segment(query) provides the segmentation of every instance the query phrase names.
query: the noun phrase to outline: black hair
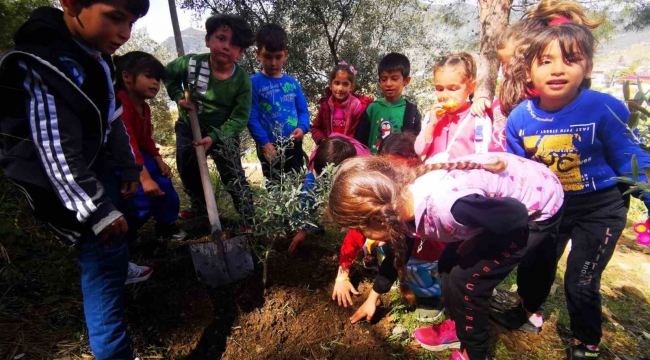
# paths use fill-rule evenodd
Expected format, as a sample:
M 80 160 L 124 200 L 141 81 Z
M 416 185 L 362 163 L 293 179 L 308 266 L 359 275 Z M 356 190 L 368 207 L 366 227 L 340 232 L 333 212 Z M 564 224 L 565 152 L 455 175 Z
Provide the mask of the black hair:
M 148 12 L 150 5 L 149 0 L 124 0 L 125 5 L 130 14 L 134 15 L 138 18 L 144 17 Z M 85 8 L 92 6 L 93 4 L 102 2 L 105 3 L 109 3 L 118 2 L 115 0 L 111 1 L 103 0 L 77 0 L 78 4 Z
M 350 141 L 342 137 L 336 136 L 331 136 L 321 142 L 316 150 L 316 153 L 313 160 L 314 166 L 314 170 L 319 176 L 326 167 L 328 163 L 337 166 L 347 159 L 356 156 L 357 154 L 355 147 Z
M 231 45 L 240 47 L 243 51 L 254 43 L 254 35 L 252 30 L 246 20 L 239 16 L 227 14 L 219 14 L 209 17 L 206 21 L 205 25 L 206 29 L 206 40 L 208 40 L 216 31 L 222 27 L 229 27 L 232 31 Z
M 140 51 L 133 51 L 120 56 L 114 56 L 113 60 L 116 67 L 116 73 L 115 90 L 124 90 L 125 88 L 124 82 L 121 74 L 125 71 L 136 79 L 139 74 L 147 73 L 154 77 L 160 81 L 166 79 L 166 69 L 162 63 L 150 54 Z
M 415 143 L 416 135 L 408 130 L 407 132 L 395 133 L 390 134 L 385 138 L 382 141 L 378 150 L 378 155 L 393 155 L 409 160 L 415 159 L 419 160 L 419 157 L 415 151 L 414 145 Z
M 339 71 L 343 72 L 347 74 L 349 80 L 353 86 L 356 85 L 356 74 L 352 71 L 353 67 L 352 67 L 346 63 L 342 62 L 341 62 L 333 68 L 329 75 L 329 83 L 331 84 L 332 82 L 336 77 Z
M 255 40 L 258 51 L 261 51 L 263 48 L 270 52 L 283 51 L 287 50 L 288 44 L 288 38 L 284 29 L 280 25 L 269 23 L 263 25 L 258 29 Z
M 384 71 L 388 72 L 395 71 L 400 71 L 400 72 L 404 78 L 410 76 L 410 62 L 408 58 L 404 55 L 399 53 L 389 53 L 381 59 L 378 68 L 378 76 Z

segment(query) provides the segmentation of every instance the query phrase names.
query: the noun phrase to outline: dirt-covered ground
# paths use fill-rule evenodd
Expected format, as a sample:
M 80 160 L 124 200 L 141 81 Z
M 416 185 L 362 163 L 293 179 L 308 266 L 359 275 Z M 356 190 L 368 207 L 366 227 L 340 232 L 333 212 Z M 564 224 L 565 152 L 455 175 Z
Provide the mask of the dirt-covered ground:
M 261 284 L 261 268 L 245 281 L 220 289 L 208 289 L 197 279 L 187 246 L 171 246 L 152 240 L 152 231 L 149 225 L 144 229 L 140 241 L 131 248 L 133 262 L 153 267 L 154 273 L 148 281 L 127 288 L 127 315 L 136 355 L 144 359 L 400 359 L 449 359 L 449 353 L 430 353 L 421 349 L 411 337 L 413 329 L 425 325 L 415 321 L 412 310 L 394 292 L 383 296 L 381 306 L 373 323 L 349 324 L 354 308 L 339 308 L 330 298 L 337 265 L 337 250 L 343 235 L 335 227 L 328 227 L 325 236 L 311 236 L 295 254 L 286 253 L 287 244 L 280 244 L 269 265 L 270 286 L 265 292 Z M 18 196 L 4 182 L 0 182 L 0 345 L 0 359 L 82 359 L 93 358 L 87 341 L 74 251 L 57 243 L 26 214 Z M 617 359 L 650 357 L 650 249 L 637 244 L 629 229 L 618 244 L 616 253 L 605 272 L 602 290 L 605 308 L 603 359 Z M 492 336 L 493 359 L 565 359 L 570 335 L 560 270 L 546 315 L 547 321 L 540 336 L 508 332 L 495 326 Z M 360 283 L 360 291 L 367 295 L 374 274 L 357 266 L 353 272 L 353 281 Z M 514 278 L 510 277 L 499 288 L 501 300 L 512 301 Z M 406 328 L 407 336 L 392 335 L 396 326 Z M 639 211 L 632 209 L 631 218 L 641 218 Z M 363 297 L 358 297 L 355 304 L 362 304 Z

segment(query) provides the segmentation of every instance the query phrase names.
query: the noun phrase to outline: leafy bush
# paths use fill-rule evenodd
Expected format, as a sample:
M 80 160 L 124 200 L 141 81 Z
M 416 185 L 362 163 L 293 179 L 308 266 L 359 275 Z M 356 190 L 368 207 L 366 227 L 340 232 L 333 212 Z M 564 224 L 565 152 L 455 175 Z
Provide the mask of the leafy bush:
M 630 112 L 630 114 L 627 120 L 627 124 L 632 131 L 638 130 L 638 137 L 642 147 L 646 152 L 650 152 L 650 131 L 648 123 L 648 117 L 650 116 L 648 97 L 648 92 L 644 92 L 640 79 L 637 78 L 637 91 L 633 98 L 631 97 L 630 86 L 630 82 L 626 80 L 623 84 L 623 94 L 625 102 Z M 632 169 L 632 177 L 622 176 L 616 177 L 615 180 L 628 184 L 630 188 L 625 194 L 636 192 L 640 190 L 644 196 L 650 196 L 650 184 L 645 181 L 639 181 L 639 164 L 636 155 L 632 155 L 631 161 Z M 650 164 L 641 164 L 641 167 L 644 171 L 647 179 L 650 179 Z M 623 120 L 616 117 L 619 121 Z
M 320 176 L 315 178 L 315 186 L 308 188 L 303 184 L 309 172 L 306 165 L 298 172 L 277 172 L 278 182 L 263 179 L 263 189 L 254 193 L 254 212 L 253 219 L 247 219 L 248 224 L 253 226 L 254 232 L 249 237 L 250 246 L 263 265 L 263 281 L 266 286 L 267 279 L 267 265 L 269 257 L 273 254 L 275 245 L 281 240 L 290 238 L 299 231 L 316 227 L 321 215 L 320 209 L 328 196 L 331 185 L 331 176 L 334 170 L 334 166 L 329 166 Z M 272 161 L 272 165 L 283 169 L 285 162 L 289 160 L 287 156 L 287 150 L 293 148 L 293 141 L 288 141 L 282 145 L 276 147 L 277 155 Z M 224 151 L 228 151 L 234 147 L 226 145 Z M 227 156 L 240 156 L 243 154 L 223 154 Z M 227 184 L 237 189 L 242 189 L 235 184 Z M 226 137 L 225 142 L 229 141 Z

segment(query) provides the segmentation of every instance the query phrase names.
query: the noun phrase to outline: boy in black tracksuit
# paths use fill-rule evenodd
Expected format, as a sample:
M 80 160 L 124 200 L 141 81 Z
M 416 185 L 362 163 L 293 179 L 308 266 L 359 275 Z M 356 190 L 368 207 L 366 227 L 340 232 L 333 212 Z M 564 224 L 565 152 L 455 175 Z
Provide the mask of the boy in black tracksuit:
M 123 236 L 129 228 L 124 216 L 117 208 L 117 203 L 135 195 L 141 166 L 137 165 L 120 117 L 122 109 L 112 87 L 113 65 L 109 56 L 129 39 L 132 23 L 148 11 L 149 0 L 110 1 L 84 0 L 61 0 L 63 11 L 53 8 L 38 8 L 15 35 L 16 48 L 0 56 L 0 93 L 4 106 L 0 108 L 0 165 L 4 173 L 26 197 L 36 217 L 48 225 L 59 238 L 64 239 L 78 248 L 78 260 L 82 270 L 81 280 L 84 308 L 91 347 L 97 359 L 133 359 L 124 313 L 123 289 L 127 275 L 128 249 Z M 120 179 L 114 174 L 120 170 Z

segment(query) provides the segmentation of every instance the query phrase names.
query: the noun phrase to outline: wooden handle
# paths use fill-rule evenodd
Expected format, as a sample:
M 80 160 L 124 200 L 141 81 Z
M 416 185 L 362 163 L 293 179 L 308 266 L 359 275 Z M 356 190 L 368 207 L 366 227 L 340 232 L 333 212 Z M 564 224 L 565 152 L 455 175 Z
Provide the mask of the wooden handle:
M 221 232 L 221 226 L 215 198 L 207 162 L 207 157 L 203 146 L 196 146 L 195 148 L 204 194 L 209 220 L 212 227 L 212 232 L 218 231 L 219 235 Z M 202 137 L 197 114 L 196 109 L 191 99 L 189 91 L 185 90 L 185 98 L 188 104 L 195 109 L 191 111 L 186 111 L 189 117 L 194 141 L 201 141 Z

